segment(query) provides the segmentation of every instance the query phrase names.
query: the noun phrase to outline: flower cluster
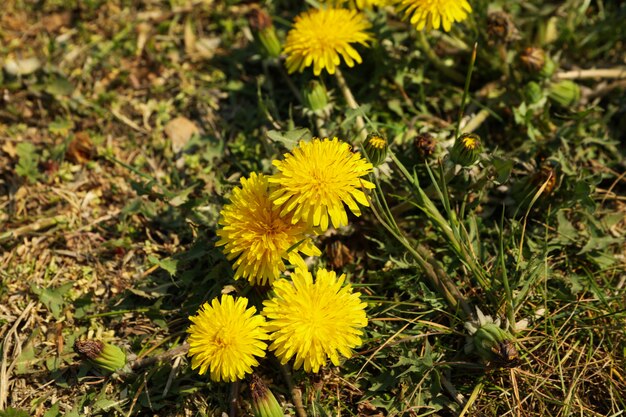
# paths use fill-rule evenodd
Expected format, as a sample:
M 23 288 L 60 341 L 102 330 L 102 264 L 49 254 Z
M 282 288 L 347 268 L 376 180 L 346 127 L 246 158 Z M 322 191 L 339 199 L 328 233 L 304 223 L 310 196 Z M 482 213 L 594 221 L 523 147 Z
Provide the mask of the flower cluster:
M 289 215 L 281 215 L 281 209 L 270 200 L 270 185 L 267 177 L 262 174 L 252 173 L 249 179 L 241 178 L 241 188 L 234 188 L 230 204 L 225 205 L 218 224 L 224 226 L 216 232 L 221 239 L 217 242 L 217 246 L 224 246 L 224 252 L 229 260 L 234 260 L 235 279 L 242 277 L 249 280 L 251 284 L 270 284 L 279 277 L 280 273 L 285 270 L 285 260 L 294 265 L 305 267 L 304 261 L 298 252 L 301 252 L 308 256 L 320 256 L 320 251 L 313 244 L 308 235 L 313 232 L 306 223 Z
M 397 8 L 417 30 L 429 30 L 442 28 L 446 31 L 450 31 L 453 23 L 465 20 L 472 9 L 467 0 L 327 0 L 321 8 L 304 11 L 294 19 L 293 27 L 288 34 L 282 51 L 286 56 L 285 64 L 289 73 L 302 72 L 306 68 L 312 66 L 314 75 L 319 76 L 324 70 L 333 75 L 343 59 L 349 68 L 362 62 L 361 56 L 353 45 L 369 46 L 374 38 L 369 31 L 372 25 L 361 10 L 397 4 Z
M 357 153 L 353 152 L 348 144 L 336 138 L 303 141 L 280 161 L 272 161 L 278 172 L 271 176 L 254 173 L 240 181 L 241 186 L 234 189 L 229 203 L 225 205 L 220 214 L 217 246 L 221 246 L 228 260 L 233 261 L 234 279 L 245 278 L 252 285 L 272 285 L 273 296 L 264 302 L 261 314 L 243 297 L 223 296 L 203 305 L 196 316 L 189 317 L 193 324 L 188 328 L 192 368 L 203 374 L 209 371 L 212 380 L 235 381 L 250 373 L 268 348 L 273 351 L 283 364 L 295 357 L 295 368 L 304 367 L 305 371 L 317 372 L 328 360 L 338 366 L 340 356 L 350 357 L 353 349 L 361 344 L 362 328 L 367 325 L 366 305 L 345 281 L 346 277 L 319 268 L 314 279 L 301 256 L 320 256 L 322 252 L 313 244 L 312 237 L 332 226 L 340 227 L 348 224 L 347 208 L 355 215 L 361 215 L 359 205 L 370 206 L 365 193 L 375 185 L 363 178 L 373 170 L 373 166 Z M 296 267 L 291 281 L 281 277 L 287 263 Z
M 235 381 L 242 378 L 258 364 L 257 357 L 264 357 L 267 346 L 266 340 L 272 341 L 269 347 L 284 365 L 295 356 L 294 369 L 303 367 L 306 372 L 317 372 L 329 359 L 335 365 L 339 365 L 339 356 L 350 358 L 352 350 L 361 344 L 362 329 L 368 322 L 365 310 L 366 305 L 348 284 L 344 285 L 345 274 L 337 277 L 335 272 L 318 269 L 315 282 L 311 273 L 299 267 L 292 276 L 293 282 L 283 278 L 274 283 L 274 296 L 264 302 L 262 315 L 256 314 L 256 307 L 247 308 L 248 298 L 226 295 L 203 305 L 196 316 L 189 317 L 193 324 L 188 328 L 192 370 L 198 368 L 201 375 L 210 370 L 211 380 Z

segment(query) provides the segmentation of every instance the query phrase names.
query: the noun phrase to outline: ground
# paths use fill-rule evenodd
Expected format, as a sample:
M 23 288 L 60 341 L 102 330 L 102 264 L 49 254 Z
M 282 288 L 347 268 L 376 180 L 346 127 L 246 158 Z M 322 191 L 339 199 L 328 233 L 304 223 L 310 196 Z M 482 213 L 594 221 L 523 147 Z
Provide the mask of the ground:
M 186 352 L 186 331 L 199 306 L 224 292 L 262 300 L 266 291 L 234 279 L 231 264 L 216 245 L 219 214 L 242 177 L 254 172 L 273 173 L 272 160 L 281 158 L 302 138 L 337 135 L 363 154 L 362 127 L 386 137 L 391 153 L 370 176 L 377 186 L 361 217 L 350 215 L 350 226 L 314 237 L 324 255 L 306 262 L 344 273 L 366 303 L 369 323 L 353 357 L 313 374 L 280 366 L 272 354 L 256 369 L 289 415 L 352 415 L 599 416 L 618 415 L 626 409 L 626 244 L 626 134 L 625 5 L 601 1 L 474 1 L 468 19 L 454 24 L 451 31 L 416 31 L 393 5 L 366 10 L 374 40 L 357 48 L 364 62 L 352 68 L 340 64 L 344 80 L 326 73 L 316 78 L 311 69 L 287 75 L 283 58 L 269 58 L 249 17 L 258 6 L 272 16 L 282 41 L 296 15 L 311 5 L 296 1 L 258 3 L 231 1 L 12 1 L 5 3 L 0 19 L 0 322 L 0 416 L 200 416 L 250 413 L 251 401 L 247 380 L 232 384 L 215 382 L 191 369 Z M 111 375 L 73 352 L 75 340 L 96 339 L 118 346 L 128 355 L 127 367 Z M 476 308 L 500 322 L 513 335 L 482 359 L 464 323 L 476 318 Z M 456 133 L 477 133 L 482 148 L 469 164 L 453 154 Z M 305 98 L 312 79 L 324 84 L 329 105 L 317 109 Z M 348 87 L 360 107 L 357 111 L 346 92 Z M 457 289 L 446 296 L 443 287 Z

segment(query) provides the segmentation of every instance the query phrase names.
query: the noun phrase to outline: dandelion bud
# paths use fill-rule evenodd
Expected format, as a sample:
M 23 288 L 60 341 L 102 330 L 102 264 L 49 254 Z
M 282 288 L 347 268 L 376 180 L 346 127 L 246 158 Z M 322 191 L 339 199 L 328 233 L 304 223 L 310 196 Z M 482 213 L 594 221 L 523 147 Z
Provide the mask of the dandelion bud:
M 519 57 L 522 64 L 529 70 L 533 72 L 537 72 L 542 69 L 545 63 L 546 57 L 545 51 L 543 49 L 535 47 L 526 47 L 521 53 Z
M 473 336 L 473 342 L 478 355 L 485 360 L 493 360 L 500 359 L 509 362 L 517 358 L 517 351 L 513 348 L 512 352 L 509 347 L 512 337 L 509 332 L 501 328 L 494 323 L 487 323 L 480 327 Z
M 478 161 L 482 150 L 482 144 L 478 135 L 471 133 L 465 133 L 457 138 L 450 153 L 450 159 L 455 163 L 464 166 L 468 166 L 472 165 Z
M 265 54 L 272 58 L 276 58 L 280 56 L 282 46 L 278 38 L 270 15 L 266 12 L 258 8 L 254 8 L 248 15 L 248 20 L 255 37 L 260 44 Z
M 506 330 L 500 327 L 500 319 L 493 320 L 490 316 L 486 316 L 477 308 L 478 320 L 465 323 L 465 328 L 469 331 L 471 338 L 469 349 L 475 351 L 483 360 L 490 361 L 496 360 L 507 365 L 515 364 L 519 356 L 514 344 L 514 337 Z
M 284 415 L 282 408 L 270 390 L 260 377 L 253 373 L 251 376 L 250 388 L 252 395 L 252 409 L 255 417 L 283 417 Z
M 514 183 L 511 189 L 511 195 L 521 210 L 526 209 L 528 205 L 541 189 L 541 196 L 549 196 L 558 188 L 560 176 L 558 163 L 554 161 L 545 161 L 536 172 L 530 174 L 523 178 L 518 182 Z
M 436 148 L 436 143 L 433 137 L 430 133 L 426 132 L 427 133 L 422 133 L 417 136 L 414 140 L 414 144 L 418 151 L 420 155 L 424 158 L 430 156 L 435 152 Z
M 383 136 L 377 133 L 372 133 L 367 136 L 365 141 L 364 150 L 370 161 L 374 167 L 378 166 L 383 163 L 387 156 L 388 148 L 388 144 L 387 139 Z
M 539 102 L 543 97 L 543 91 L 541 87 L 538 83 L 534 81 L 530 81 L 525 87 L 523 92 L 525 100 L 529 104 L 534 104 Z
M 120 347 L 97 340 L 77 340 L 73 347 L 75 352 L 79 354 L 82 358 L 87 360 L 102 370 L 110 372 L 114 372 L 124 367 L 126 363 L 126 356 Z
M 305 108 L 305 113 L 309 114 L 313 114 L 321 116 L 328 116 L 332 108 L 332 104 L 330 102 L 329 94 L 323 84 L 315 80 L 312 80 L 303 91 L 303 96 Z
M 520 38 L 519 32 L 508 14 L 500 11 L 489 13 L 487 20 L 487 32 L 490 43 L 509 43 Z
M 579 101 L 581 94 L 580 87 L 574 82 L 570 80 L 564 80 L 550 85 L 548 93 L 548 97 L 556 104 L 564 108 L 570 107 Z
M 546 54 L 543 49 L 535 47 L 527 47 L 520 53 L 519 57 L 520 61 L 530 74 L 543 78 L 550 78 L 556 69 L 555 63 Z
M 541 166 L 540 170 L 532 176 L 531 181 L 534 186 L 535 192 L 544 186 L 544 190 L 543 192 L 547 195 L 551 194 L 557 187 L 558 173 L 557 169 L 558 167 L 556 163 L 552 161 L 548 161 L 548 162 Z

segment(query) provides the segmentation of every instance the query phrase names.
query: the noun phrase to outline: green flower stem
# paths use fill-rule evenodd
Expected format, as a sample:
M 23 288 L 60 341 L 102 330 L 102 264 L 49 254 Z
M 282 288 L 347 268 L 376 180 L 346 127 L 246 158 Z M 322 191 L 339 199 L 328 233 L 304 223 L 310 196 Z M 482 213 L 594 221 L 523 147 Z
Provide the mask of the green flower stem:
M 465 109 L 466 102 L 469 92 L 469 88 L 471 80 L 471 76 L 473 71 L 477 55 L 477 47 L 478 45 L 476 41 L 473 48 L 469 67 L 465 79 L 464 91 L 463 94 L 459 111 L 459 116 L 458 116 L 454 139 L 456 140 L 459 134 L 460 129 L 460 125 Z
M 315 118 L 315 122 L 319 137 L 324 138 L 328 137 L 328 133 L 325 127 L 324 126 L 324 119 L 318 115 L 317 114 L 313 117 Z
M 504 238 L 503 234 L 504 218 L 504 211 L 502 214 L 500 231 L 499 246 L 499 257 L 500 265 L 502 272 L 502 279 L 505 291 L 506 297 L 506 313 L 509 324 L 509 329 L 513 335 L 515 332 L 515 319 L 513 303 L 513 298 L 509 283 L 507 271 L 504 256 Z
M 236 417 L 238 413 L 238 401 L 240 385 L 240 381 L 235 381 L 230 384 L 229 405 L 229 417 Z
M 427 165 L 429 174 L 450 221 L 449 223 L 438 211 L 435 205 L 430 201 L 431 208 L 439 213 L 437 218 L 440 219 L 439 226 L 445 232 L 450 229 L 451 233 L 446 234 L 452 247 L 460 258 L 470 270 L 479 283 L 485 291 L 489 291 L 491 286 L 486 273 L 482 267 L 478 265 L 474 256 L 471 251 L 463 242 L 469 241 L 469 237 L 461 222 L 459 222 L 454 211 L 451 209 L 448 195 L 446 181 L 442 182 L 442 189 L 439 188 L 438 183 Z M 419 183 L 415 182 L 415 186 L 421 191 L 425 198 L 429 197 L 419 188 Z M 445 177 L 442 170 L 439 177 Z M 441 170 L 443 169 L 440 162 L 439 166 Z
M 297 417 L 307 417 L 306 411 L 302 402 L 302 395 L 301 390 L 294 385 L 292 376 L 288 365 L 280 365 L 281 370 L 286 383 L 289 389 L 294 405 L 296 411 Z
M 446 300 L 451 307 L 456 310 L 460 306 L 467 318 L 473 318 L 473 311 L 454 283 L 443 270 L 437 264 L 434 260 L 431 253 L 422 245 L 418 245 L 416 248 L 410 243 L 397 224 L 381 192 L 381 188 L 378 179 L 374 176 L 374 181 L 377 186 L 374 196 L 374 204 L 372 204 L 372 210 L 376 218 L 393 237 L 404 246 L 406 250 L 410 253 L 419 265 L 433 288 L 439 292 Z M 425 259 L 431 259 L 430 263 Z
M 486 119 L 490 116 L 491 112 L 486 109 L 481 109 L 475 116 L 471 118 L 468 122 L 462 129 L 460 133 L 471 133 L 478 129 Z
M 508 80 L 510 77 L 510 67 L 508 62 L 507 61 L 507 50 L 505 45 L 503 44 L 499 44 L 498 47 L 498 51 L 502 64 L 503 75 L 504 80 Z
M 588 69 L 557 72 L 554 77 L 558 80 L 571 79 L 571 80 L 578 79 L 602 78 L 617 79 L 626 79 L 626 67 L 615 67 L 617 68 L 599 69 Z
M 472 311 L 462 295 L 455 286 L 448 283 L 449 279 L 447 275 L 439 276 L 432 264 L 426 261 L 424 256 L 413 246 L 401 232 L 393 227 L 385 221 L 375 205 L 372 205 L 372 210 L 375 216 L 383 226 L 398 242 L 402 244 L 405 248 L 413 257 L 421 268 L 432 287 L 442 295 L 453 309 L 457 309 L 460 305 L 467 317 L 471 317 Z M 425 248 L 420 248 L 421 252 L 426 252 Z M 451 291 L 452 286 L 456 290 Z
M 436 268 L 425 259 L 432 258 L 426 249 L 422 247 L 416 250 L 402 233 L 395 221 L 384 198 L 379 198 L 378 193 L 374 193 L 376 202 L 381 210 L 373 210 L 380 223 L 408 250 L 420 266 L 430 281 L 432 286 L 440 292 L 451 306 L 455 309 L 460 306 L 467 317 L 472 317 L 473 313 L 469 305 L 454 283 L 441 268 Z M 405 176 L 417 191 L 418 203 L 422 203 L 420 209 L 433 220 L 448 237 L 449 242 L 454 244 L 456 253 L 460 253 L 463 249 L 456 238 L 452 229 L 433 203 L 419 186 L 393 153 L 390 152 L 391 157 Z M 340 70 L 337 68 L 335 73 L 339 87 L 343 94 L 349 107 L 353 109 L 359 109 L 358 105 Z M 361 115 L 356 115 L 356 121 L 362 140 L 367 139 L 367 132 L 364 119 Z M 466 80 L 466 92 L 467 92 L 469 80 Z M 476 47 L 475 45 L 473 59 L 475 59 Z M 471 78 L 471 69 L 467 78 Z M 448 209 L 449 215 L 454 213 Z M 381 189 L 377 183 L 377 190 Z M 467 259 L 473 259 L 467 255 Z
M 335 73 L 338 85 L 348 105 L 352 109 L 359 109 L 359 106 L 355 99 L 342 74 L 339 68 L 336 68 Z M 357 115 L 355 120 L 356 120 L 357 127 L 362 141 L 366 139 L 368 133 L 366 129 L 364 120 L 361 115 Z
M 302 96 L 300 92 L 291 79 L 289 75 L 286 71 L 282 64 L 280 62 L 275 66 L 277 66 L 281 75 L 285 81 L 288 87 L 292 92 L 300 104 L 304 103 Z
M 465 77 L 450 68 L 443 63 L 439 57 L 432 49 L 423 31 L 419 31 L 418 34 L 418 38 L 421 48 L 428 58 L 435 66 L 439 70 L 452 80 L 459 83 L 464 81 Z
M 445 187 L 445 181 L 443 184 L 444 190 L 440 189 L 434 177 L 430 171 L 432 181 L 446 211 L 449 221 L 440 212 L 432 201 L 420 186 L 416 178 L 414 178 L 397 158 L 394 154 L 390 152 L 391 158 L 404 176 L 413 187 L 416 201 L 412 203 L 429 217 L 445 236 L 454 251 L 457 255 L 470 270 L 483 289 L 490 290 L 490 284 L 483 269 L 476 263 L 475 259 L 466 246 L 462 242 L 466 239 L 462 239 L 461 234 L 462 227 L 454 212 L 451 210 Z

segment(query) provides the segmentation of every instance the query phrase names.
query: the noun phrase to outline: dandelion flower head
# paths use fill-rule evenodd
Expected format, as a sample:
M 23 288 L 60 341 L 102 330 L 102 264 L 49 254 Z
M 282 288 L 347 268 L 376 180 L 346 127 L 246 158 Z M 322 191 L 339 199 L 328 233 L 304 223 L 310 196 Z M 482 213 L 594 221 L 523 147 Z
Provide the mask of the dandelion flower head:
M 365 311 L 366 304 L 361 301 L 359 293 L 354 293 L 350 285 L 344 285 L 345 274 L 338 277 L 334 272 L 321 269 L 317 271 L 315 283 L 310 272 L 299 268 L 292 276 L 293 283 L 283 278 L 274 284 L 274 297 L 264 302 L 263 314 L 268 320 L 267 328 L 272 341 L 270 348 L 284 365 L 295 355 L 294 369 L 298 369 L 303 366 L 306 372 L 316 372 L 330 359 L 335 366 L 339 365 L 339 356 L 351 357 L 353 348 L 361 345 L 362 330 L 368 323 Z
M 427 30 L 443 28 L 446 32 L 451 29 L 452 23 L 463 21 L 472 10 L 470 5 L 467 0 L 399 0 L 399 9 L 404 9 L 405 16 L 410 16 L 410 22 L 418 30 L 423 30 L 425 27 Z
M 340 64 L 342 58 L 349 67 L 353 67 L 355 62 L 361 64 L 362 58 L 351 44 L 356 43 L 366 45 L 372 38 L 366 30 L 372 26 L 364 15 L 355 10 L 351 10 L 331 7 L 306 11 L 295 18 L 293 27 L 288 33 L 283 52 L 287 55 L 286 64 L 289 74 L 298 71 L 302 72 L 306 68 L 312 65 L 315 76 L 320 75 L 323 69 L 334 75 L 336 67 Z
M 396 0 L 337 0 L 333 1 L 327 0 L 324 2 L 327 4 L 332 4 L 338 7 L 344 6 L 346 3 L 348 8 L 353 9 L 357 9 L 362 10 L 367 9 L 371 9 L 375 7 L 383 7 L 391 4 Z
M 309 226 L 318 227 L 323 231 L 327 230 L 330 223 L 336 228 L 349 224 L 344 204 L 358 217 L 361 213 L 358 204 L 369 206 L 366 196 L 362 189 L 374 189 L 375 185 L 361 178 L 371 172 L 374 167 L 359 154 L 352 152 L 350 145 L 335 138 L 331 140 L 325 139 L 314 139 L 310 142 L 301 141 L 282 161 L 277 160 L 273 161 L 279 172 L 269 178 L 270 183 L 278 184 L 277 188 L 271 193 L 270 198 L 276 205 L 281 206 L 281 215 L 292 215 L 292 222 L 306 221 Z
M 251 284 L 265 285 L 279 278 L 280 273 L 286 269 L 285 260 L 294 265 L 305 267 L 305 263 L 299 252 L 309 256 L 318 256 L 322 254 L 308 236 L 312 232 L 304 221 L 294 220 L 291 215 L 281 215 L 280 208 L 275 206 L 270 199 L 270 185 L 267 177 L 262 174 L 252 173 L 248 179 L 241 178 L 241 188 L 237 187 L 233 191 L 230 204 L 224 205 L 219 222 L 223 227 L 216 232 L 221 239 L 215 245 L 224 246 L 223 250 L 229 260 L 237 259 L 232 267 L 235 271 L 234 279 L 247 278 Z
M 221 300 L 213 299 L 211 304 L 205 302 L 196 315 L 189 318 L 193 324 L 186 330 L 189 334 L 188 341 L 190 346 L 188 354 L 191 358 L 192 369 L 200 368 L 199 374 L 205 374 L 209 369 L 211 379 L 215 381 L 235 381 L 241 379 L 248 373 L 252 373 L 252 368 L 258 365 L 257 357 L 264 357 L 267 345 L 263 340 L 268 340 L 264 317 L 256 313 L 256 307 L 247 308 L 248 300 L 242 296 L 236 300 L 230 295 L 222 295 Z
M 462 137 L 462 143 L 465 148 L 469 150 L 473 150 L 479 148 L 480 144 L 480 143 L 475 136 L 474 136 L 469 135 Z
M 381 150 L 386 148 L 385 147 L 387 146 L 387 142 L 385 138 L 378 136 L 373 136 L 367 139 L 367 140 L 370 146 L 373 148 Z

